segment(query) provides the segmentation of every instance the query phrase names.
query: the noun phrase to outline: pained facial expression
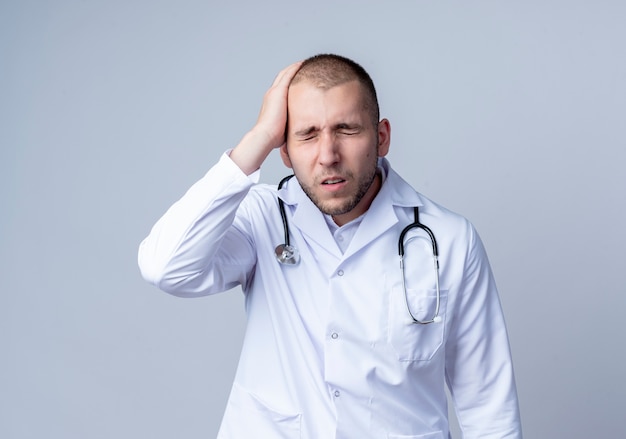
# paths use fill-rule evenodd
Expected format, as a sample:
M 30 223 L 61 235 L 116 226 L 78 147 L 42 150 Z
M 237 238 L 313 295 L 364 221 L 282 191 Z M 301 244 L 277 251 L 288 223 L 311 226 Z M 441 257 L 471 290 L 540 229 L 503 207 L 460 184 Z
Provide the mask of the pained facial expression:
M 309 82 L 305 81 L 290 86 L 288 98 L 288 113 L 287 142 L 281 149 L 281 155 L 285 164 L 292 168 L 300 184 L 307 195 L 322 212 L 333 216 L 336 222 L 341 225 L 359 216 L 367 210 L 380 187 L 380 181 L 375 178 L 378 157 L 388 153 L 390 128 L 388 120 L 383 120 L 375 126 L 363 100 L 361 85 L 355 80 L 327 89 L 318 88 Z

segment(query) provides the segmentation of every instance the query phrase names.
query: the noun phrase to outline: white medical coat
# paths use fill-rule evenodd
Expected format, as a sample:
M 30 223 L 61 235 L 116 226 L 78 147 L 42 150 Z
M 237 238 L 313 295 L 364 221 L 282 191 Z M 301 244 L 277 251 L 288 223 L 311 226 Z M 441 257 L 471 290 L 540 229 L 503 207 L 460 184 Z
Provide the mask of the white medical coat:
M 482 244 L 472 225 L 464 218 L 445 209 L 415 191 L 380 158 L 387 177 L 343 255 L 322 215 L 293 178 L 278 194 L 275 187 L 256 184 L 259 172 L 247 177 L 226 155 L 158 221 L 140 247 L 139 264 L 144 277 L 158 287 L 176 296 L 193 297 L 221 292 L 242 285 L 248 321 L 241 357 L 218 437 L 223 439 L 274 438 L 340 439 L 389 438 L 448 439 L 449 435 L 445 382 L 449 387 L 465 438 L 518 439 L 522 437 L 508 339 L 494 279 Z M 407 311 L 398 256 L 398 240 L 401 230 L 413 221 L 413 206 L 420 208 L 420 221 L 434 231 L 439 247 L 442 322 L 423 325 L 413 323 Z M 407 248 L 407 298 L 417 319 L 430 318 L 435 306 L 435 282 L 430 240 L 423 233 L 411 231 Z M 276 196 L 284 200 L 292 244 L 301 252 L 301 262 L 295 266 L 280 265 L 275 259 L 274 248 L 285 240 Z

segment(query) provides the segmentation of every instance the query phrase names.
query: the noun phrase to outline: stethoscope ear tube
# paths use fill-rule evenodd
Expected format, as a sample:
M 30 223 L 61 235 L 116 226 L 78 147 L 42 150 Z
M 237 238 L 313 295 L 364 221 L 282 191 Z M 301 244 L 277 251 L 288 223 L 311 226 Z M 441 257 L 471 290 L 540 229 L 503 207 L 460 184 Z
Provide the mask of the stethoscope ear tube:
M 439 273 L 438 250 L 437 243 L 433 232 L 426 226 L 419 222 L 419 209 L 416 205 L 414 208 L 414 222 L 405 227 L 401 232 L 398 243 L 398 249 L 400 260 L 400 266 L 402 273 L 402 284 L 407 310 L 414 324 L 420 324 L 439 323 L 443 320 L 439 314 L 441 297 L 439 281 Z M 405 236 L 412 228 L 417 228 L 421 229 L 427 233 L 431 241 L 433 254 L 434 267 L 436 283 L 436 306 L 432 318 L 425 320 L 420 320 L 416 318 L 410 308 L 406 286 L 406 276 L 404 264 L 404 254 L 405 256 L 404 241 Z
M 399 238 L 398 245 L 398 252 L 401 257 L 404 257 L 405 252 L 404 249 L 404 238 L 407 232 L 414 228 L 419 228 L 425 231 L 429 236 L 431 241 L 434 258 L 438 258 L 438 248 L 436 240 L 433 232 L 428 227 L 424 225 L 419 222 L 419 209 L 416 205 L 414 208 L 414 222 L 406 226 L 402 231 Z
M 289 231 L 288 222 L 283 201 L 278 196 L 278 203 L 284 231 L 284 243 L 278 245 L 275 249 L 275 256 L 279 263 L 287 265 L 297 265 L 300 259 L 299 254 L 296 248 L 290 245 Z M 285 177 L 281 180 L 278 186 L 279 191 L 287 181 L 294 177 L 293 174 Z

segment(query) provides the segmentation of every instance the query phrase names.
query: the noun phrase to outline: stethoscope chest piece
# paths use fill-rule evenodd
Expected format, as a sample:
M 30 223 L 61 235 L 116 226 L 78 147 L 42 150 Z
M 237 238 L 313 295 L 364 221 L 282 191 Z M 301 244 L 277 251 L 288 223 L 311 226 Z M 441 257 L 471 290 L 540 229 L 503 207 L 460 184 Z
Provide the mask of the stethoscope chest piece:
M 298 250 L 293 246 L 286 244 L 279 244 L 275 249 L 275 256 L 279 263 L 286 265 L 297 265 L 300 260 L 300 256 Z

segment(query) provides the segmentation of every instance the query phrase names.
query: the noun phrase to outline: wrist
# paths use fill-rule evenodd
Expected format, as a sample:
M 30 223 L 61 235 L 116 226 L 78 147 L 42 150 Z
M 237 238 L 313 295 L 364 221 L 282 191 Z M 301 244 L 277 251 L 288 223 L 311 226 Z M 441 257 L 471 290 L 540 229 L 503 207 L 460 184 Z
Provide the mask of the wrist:
M 241 141 L 232 151 L 230 155 L 231 160 L 248 176 L 259 169 L 273 148 L 268 137 L 265 133 L 253 129 L 244 135 Z

